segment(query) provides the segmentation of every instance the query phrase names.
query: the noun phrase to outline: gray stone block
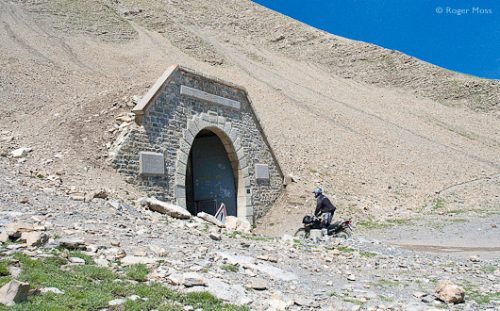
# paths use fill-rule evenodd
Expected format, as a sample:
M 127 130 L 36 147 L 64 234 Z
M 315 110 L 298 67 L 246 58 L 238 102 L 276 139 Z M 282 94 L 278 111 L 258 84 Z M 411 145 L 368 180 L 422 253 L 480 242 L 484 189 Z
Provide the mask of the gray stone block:
M 142 151 L 143 152 L 139 152 L 139 157 L 140 167 L 139 174 L 143 176 L 161 176 L 165 175 L 165 161 L 163 153 L 146 152 Z
M 255 167 L 255 175 L 256 179 L 267 180 L 269 180 L 270 176 L 269 171 L 269 166 L 266 164 L 256 164 Z

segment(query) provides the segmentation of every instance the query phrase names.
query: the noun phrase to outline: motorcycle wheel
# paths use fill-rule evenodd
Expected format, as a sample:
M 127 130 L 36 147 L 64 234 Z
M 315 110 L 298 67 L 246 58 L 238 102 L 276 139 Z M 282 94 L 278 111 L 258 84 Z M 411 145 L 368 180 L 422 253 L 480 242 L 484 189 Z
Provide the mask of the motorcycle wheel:
M 295 233 L 294 236 L 295 237 L 296 237 L 300 239 L 305 239 L 309 237 L 309 232 L 308 232 L 303 228 L 298 229 Z
M 342 231 L 336 234 L 336 237 L 346 239 L 348 239 L 352 237 L 352 231 L 349 229 L 347 228 Z

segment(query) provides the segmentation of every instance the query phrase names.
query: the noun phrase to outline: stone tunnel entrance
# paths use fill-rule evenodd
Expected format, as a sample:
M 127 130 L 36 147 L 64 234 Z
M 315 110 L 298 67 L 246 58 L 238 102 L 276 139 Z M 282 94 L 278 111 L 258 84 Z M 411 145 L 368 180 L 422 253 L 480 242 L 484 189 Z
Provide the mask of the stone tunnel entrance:
M 178 65 L 174 65 L 168 68 L 141 99 L 132 111 L 135 115 L 135 123 L 125 129 L 117 138 L 113 148 L 113 164 L 119 172 L 125 175 L 127 180 L 149 196 L 172 203 L 187 209 L 193 214 L 203 211 L 213 215 L 223 202 L 226 206 L 227 214 L 253 222 L 267 212 L 283 190 L 283 174 L 253 107 L 247 92 L 244 88 L 216 78 L 208 76 Z
M 215 133 L 208 129 L 202 129 L 196 136 L 192 144 L 186 168 L 186 207 L 194 216 L 201 211 L 214 215 L 223 202 L 226 207 L 228 215 L 237 216 L 236 195 L 237 197 L 237 163 L 232 164 L 227 153 L 231 153 L 232 145 L 229 140 L 221 132 L 222 139 Z

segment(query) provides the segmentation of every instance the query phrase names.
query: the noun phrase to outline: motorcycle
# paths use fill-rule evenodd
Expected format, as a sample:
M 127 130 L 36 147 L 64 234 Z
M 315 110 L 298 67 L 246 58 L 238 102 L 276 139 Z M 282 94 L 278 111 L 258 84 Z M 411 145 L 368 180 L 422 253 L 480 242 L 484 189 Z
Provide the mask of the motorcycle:
M 352 220 L 351 219 L 347 220 L 339 220 L 333 223 L 331 223 L 327 229 L 328 236 L 340 238 L 347 239 L 351 238 L 353 229 L 352 226 Z M 309 238 L 311 230 L 316 229 L 321 230 L 321 219 L 315 216 L 306 215 L 303 219 L 303 227 L 297 230 L 294 235 L 295 237 L 304 238 Z

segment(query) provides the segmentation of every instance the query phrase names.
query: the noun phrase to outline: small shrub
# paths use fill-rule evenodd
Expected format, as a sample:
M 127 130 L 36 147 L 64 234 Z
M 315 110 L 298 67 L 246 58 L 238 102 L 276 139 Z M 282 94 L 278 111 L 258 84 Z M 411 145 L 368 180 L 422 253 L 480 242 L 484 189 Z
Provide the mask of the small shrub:
M 235 265 L 231 264 L 223 264 L 221 267 L 222 270 L 229 272 L 236 272 L 240 269 Z
M 335 248 L 338 250 L 344 252 L 350 253 L 354 251 L 353 249 L 347 246 L 343 246 L 341 245 Z
M 435 199 L 434 199 L 432 203 L 433 210 L 444 209 L 446 205 L 446 201 L 443 198 L 439 197 Z
M 363 257 L 371 258 L 376 256 L 376 253 L 365 251 L 361 251 L 360 254 Z
M 125 269 L 125 273 L 127 277 L 133 280 L 141 282 L 145 281 L 146 277 L 149 272 L 149 271 L 148 267 L 144 264 L 132 264 L 134 265 L 127 266 Z
M 8 270 L 8 262 L 5 260 L 1 260 L 0 263 L 0 276 L 8 276 L 10 274 Z

